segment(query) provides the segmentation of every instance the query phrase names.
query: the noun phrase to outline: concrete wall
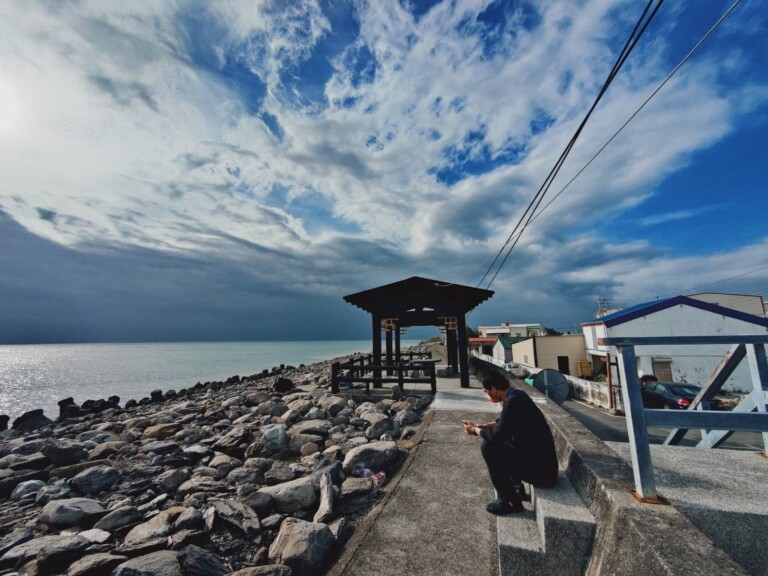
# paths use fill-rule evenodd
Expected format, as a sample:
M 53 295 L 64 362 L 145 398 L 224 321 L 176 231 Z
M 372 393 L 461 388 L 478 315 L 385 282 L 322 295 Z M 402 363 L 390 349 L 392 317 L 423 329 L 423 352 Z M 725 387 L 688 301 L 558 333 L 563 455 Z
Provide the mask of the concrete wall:
M 511 350 L 512 362 L 523 364 L 530 366 L 536 366 L 535 358 L 536 358 L 534 346 L 534 338 L 529 339 L 512 345 Z
M 578 375 L 578 368 L 577 361 L 587 359 L 585 347 L 585 343 L 583 335 L 579 334 L 577 335 L 563 335 L 557 336 L 535 337 L 536 356 L 537 360 L 537 367 L 544 369 L 548 369 L 559 370 L 558 360 L 558 356 L 568 356 L 569 375 Z

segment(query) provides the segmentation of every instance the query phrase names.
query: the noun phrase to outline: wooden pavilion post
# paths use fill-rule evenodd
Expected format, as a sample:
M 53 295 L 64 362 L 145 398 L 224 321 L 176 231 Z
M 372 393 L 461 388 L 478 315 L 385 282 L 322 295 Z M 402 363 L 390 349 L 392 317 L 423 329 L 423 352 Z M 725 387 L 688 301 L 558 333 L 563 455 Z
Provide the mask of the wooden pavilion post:
M 385 329 L 386 339 L 386 364 L 388 367 L 386 371 L 386 376 L 393 376 L 393 371 L 391 367 L 393 363 L 393 347 L 392 328 L 392 324 L 388 323 Z
M 458 347 L 457 330 L 447 330 L 447 336 L 450 343 L 450 347 L 452 352 L 450 358 L 449 365 L 452 369 L 454 374 L 458 372 Z
M 399 364 L 401 357 L 401 343 L 400 330 L 400 326 L 399 322 L 396 322 L 394 327 L 395 335 L 395 364 Z
M 459 358 L 460 378 L 461 388 L 469 388 L 469 370 L 468 347 L 468 342 L 466 326 L 466 319 L 464 313 L 457 316 L 458 338 L 458 350 Z
M 381 317 L 375 314 L 372 314 L 372 352 L 374 365 L 381 365 Z M 382 375 L 381 369 L 379 368 L 373 370 L 374 388 L 380 388 L 382 385 L 381 381 Z

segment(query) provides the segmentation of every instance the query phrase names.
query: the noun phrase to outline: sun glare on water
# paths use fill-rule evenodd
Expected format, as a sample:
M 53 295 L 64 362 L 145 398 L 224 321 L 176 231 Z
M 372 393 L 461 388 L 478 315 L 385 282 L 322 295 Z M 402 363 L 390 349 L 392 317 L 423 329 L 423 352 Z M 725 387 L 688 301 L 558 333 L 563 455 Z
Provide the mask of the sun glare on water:
M 20 110 L 19 101 L 17 96 L 14 92 L 9 83 L 0 75 L 0 135 L 8 133 L 13 129 L 17 122 Z

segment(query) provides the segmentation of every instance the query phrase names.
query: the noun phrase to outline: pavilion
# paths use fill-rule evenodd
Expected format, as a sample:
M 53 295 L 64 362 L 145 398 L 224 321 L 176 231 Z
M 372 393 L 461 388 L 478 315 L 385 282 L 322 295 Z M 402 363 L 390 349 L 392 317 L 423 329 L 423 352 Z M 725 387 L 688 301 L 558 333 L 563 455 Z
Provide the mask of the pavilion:
M 461 387 L 469 387 L 468 343 L 466 321 L 466 314 L 494 295 L 493 291 L 414 276 L 407 279 L 345 296 L 344 300 L 371 314 L 373 358 L 382 358 L 381 332 L 385 331 L 386 353 L 385 365 L 394 366 L 400 359 L 400 331 L 412 326 L 435 326 L 445 330 L 446 340 L 447 364 L 456 372 L 460 372 Z M 381 370 L 373 376 L 381 378 Z

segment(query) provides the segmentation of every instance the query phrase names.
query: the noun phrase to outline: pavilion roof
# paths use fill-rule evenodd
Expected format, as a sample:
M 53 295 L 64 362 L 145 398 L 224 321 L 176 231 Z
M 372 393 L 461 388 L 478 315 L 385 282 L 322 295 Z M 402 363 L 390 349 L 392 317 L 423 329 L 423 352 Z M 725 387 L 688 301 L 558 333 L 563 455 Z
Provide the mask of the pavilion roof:
M 434 319 L 441 317 L 454 317 L 463 316 L 483 302 L 493 296 L 493 291 L 415 276 L 407 279 L 345 296 L 344 300 L 380 318 L 398 318 L 400 325 L 434 325 Z

